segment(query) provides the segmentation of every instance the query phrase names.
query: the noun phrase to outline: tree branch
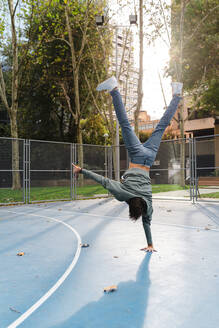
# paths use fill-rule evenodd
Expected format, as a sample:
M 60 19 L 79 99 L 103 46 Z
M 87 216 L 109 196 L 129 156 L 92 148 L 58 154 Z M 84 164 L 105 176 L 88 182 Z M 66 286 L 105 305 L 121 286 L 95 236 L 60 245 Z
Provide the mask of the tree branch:
M 184 119 L 184 123 L 185 122 L 190 119 L 192 115 L 196 109 L 197 108 L 195 108 L 199 101 L 200 101 L 201 97 L 201 93 L 202 89 L 201 87 L 204 81 L 206 73 L 206 67 L 205 65 L 204 70 L 200 84 L 199 89 L 198 87 L 197 98 L 195 102 L 194 104 L 193 102 L 193 109 L 189 115 Z
M 159 0 L 160 5 L 162 12 L 163 17 L 166 31 L 169 43 L 169 48 L 171 44 L 171 41 L 168 28 L 166 18 L 164 12 L 163 6 L 161 0 Z
M 59 84 L 61 87 L 63 91 L 64 96 L 66 100 L 67 105 L 70 112 L 74 118 L 75 120 L 76 118 L 76 116 L 72 109 L 71 105 L 70 98 L 68 95 L 65 84 L 62 82 L 59 83 Z
M 207 15 L 203 17 L 203 18 L 197 26 L 193 32 L 190 36 L 185 43 L 185 46 L 192 38 L 193 40 L 193 38 L 195 34 L 201 26 L 203 23 L 213 11 L 219 7 L 219 5 L 216 6 L 209 11 Z
M 20 0 L 17 0 L 16 4 L 13 11 L 12 16 L 14 18 L 16 11 L 18 5 Z
M 47 40 L 44 42 L 48 43 L 53 42 L 57 40 L 59 40 L 64 41 L 71 49 L 71 46 L 69 42 L 65 39 L 64 38 L 60 38 L 56 37 L 58 38 L 54 38 L 50 40 Z
M 104 116 L 98 105 L 95 97 L 94 97 L 90 83 L 88 80 L 86 73 L 84 73 L 85 79 L 87 83 L 89 90 L 90 93 L 92 97 L 93 101 L 94 104 L 98 112 L 102 117 L 105 121 L 106 119 L 105 113 L 104 111 Z

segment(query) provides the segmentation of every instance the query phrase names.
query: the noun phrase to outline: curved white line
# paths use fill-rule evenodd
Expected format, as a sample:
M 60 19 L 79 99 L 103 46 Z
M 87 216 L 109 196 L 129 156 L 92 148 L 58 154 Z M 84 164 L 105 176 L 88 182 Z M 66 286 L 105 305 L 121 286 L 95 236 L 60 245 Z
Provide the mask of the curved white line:
M 15 328 L 17 327 L 26 319 L 50 297 L 60 286 L 65 280 L 71 272 L 76 264 L 78 260 L 81 250 L 80 243 L 81 245 L 81 240 L 80 236 L 76 230 L 69 225 L 64 222 L 54 218 L 46 216 L 33 214 L 23 213 L 19 212 L 19 214 L 26 215 L 28 215 L 40 217 L 53 220 L 54 221 L 58 222 L 64 225 L 68 228 L 73 231 L 76 236 L 78 241 L 78 245 L 76 253 L 73 260 L 67 269 L 64 273 L 54 285 L 50 288 L 46 294 L 45 294 L 34 304 L 16 320 L 7 327 L 10 328 Z M 17 212 L 10 211 L 6 211 L 11 213 L 18 214 Z

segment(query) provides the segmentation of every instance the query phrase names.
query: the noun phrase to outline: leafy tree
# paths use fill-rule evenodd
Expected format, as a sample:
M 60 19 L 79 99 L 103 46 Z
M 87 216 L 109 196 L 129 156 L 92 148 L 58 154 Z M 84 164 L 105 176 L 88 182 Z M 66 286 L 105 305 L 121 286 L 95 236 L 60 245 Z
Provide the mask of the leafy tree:
M 102 145 L 106 144 L 105 143 L 105 139 L 104 135 L 107 133 L 108 135 L 108 132 L 105 127 L 104 122 L 100 114 L 94 114 L 96 113 L 89 115 L 86 119 L 82 120 L 81 123 L 83 130 L 83 140 L 85 144 Z
M 22 77 L 21 60 L 22 56 L 25 56 L 24 51 L 24 47 L 20 46 L 20 42 L 19 37 L 22 30 L 17 25 L 18 19 L 19 19 L 17 11 L 19 0 L 15 4 L 13 0 L 2 0 L 0 6 L 1 13 L 0 26 L 0 33 L 1 37 L 0 42 L 0 48 L 2 59 L 0 65 L 0 98 L 4 107 L 7 111 L 10 119 L 10 131 L 11 137 L 15 139 L 12 142 L 12 169 L 13 174 L 12 189 L 21 189 L 19 170 L 19 150 L 18 133 L 17 116 L 19 103 L 18 102 L 20 83 Z M 9 24 L 10 28 L 10 32 L 5 28 Z M 4 64 L 7 69 L 3 69 Z M 8 57 L 4 56 L 8 53 Z
M 189 94 L 193 94 L 195 103 L 195 105 L 200 105 L 200 109 L 204 103 L 209 106 L 211 101 L 207 104 L 207 99 L 210 100 L 208 96 L 206 99 L 206 93 L 212 96 L 216 95 L 216 90 L 212 94 L 212 90 L 214 87 L 217 89 L 218 73 L 219 58 L 218 51 L 219 32 L 218 25 L 219 6 L 217 1 L 213 0 L 192 0 L 190 1 L 184 1 L 184 13 L 183 32 L 179 25 L 180 17 L 182 9 L 180 6 L 183 1 L 174 1 L 172 7 L 172 37 L 171 58 L 169 72 L 174 78 L 177 78 L 177 73 L 181 71 L 182 79 L 184 84 L 184 88 Z M 175 64 L 177 65 L 178 69 L 175 69 Z M 182 38 L 183 42 L 179 43 Z M 180 36 L 181 32 L 184 34 Z M 209 87 L 211 91 L 209 92 Z
M 92 87 L 97 84 L 96 76 L 93 72 L 93 63 L 90 53 L 97 58 L 99 57 L 99 61 L 96 68 L 103 73 L 103 68 L 99 49 L 100 37 L 95 25 L 95 20 L 94 16 L 98 10 L 102 10 L 102 6 L 94 7 L 94 1 L 89 1 L 90 9 L 89 13 L 85 5 L 78 1 L 69 3 L 66 1 L 35 1 L 30 1 L 32 10 L 26 17 L 27 25 L 32 21 L 32 30 L 31 35 L 27 35 L 30 41 L 31 47 L 26 64 L 25 79 L 23 79 L 22 104 L 22 112 L 20 116 L 24 123 L 22 136 L 27 135 L 32 132 L 35 136 L 40 135 L 40 138 L 58 139 L 83 143 L 79 138 L 79 134 L 81 134 L 80 122 L 92 109 L 92 100 L 85 79 L 85 74 Z M 34 123 L 37 122 L 35 130 L 31 128 L 31 119 L 24 122 L 26 118 L 30 117 L 30 112 Z M 77 81 L 75 82 L 75 72 L 72 64 L 79 60 L 76 70 Z M 44 131 L 43 127 L 48 124 L 53 127 Z M 83 32 L 84 34 L 84 44 L 82 49 Z M 75 83 L 80 86 L 75 88 Z

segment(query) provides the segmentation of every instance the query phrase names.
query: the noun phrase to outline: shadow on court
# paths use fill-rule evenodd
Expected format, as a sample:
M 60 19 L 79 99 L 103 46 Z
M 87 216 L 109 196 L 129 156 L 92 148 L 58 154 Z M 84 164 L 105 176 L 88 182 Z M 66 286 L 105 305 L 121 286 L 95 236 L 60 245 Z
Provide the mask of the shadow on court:
M 126 282 L 121 282 L 117 285 L 118 289 L 115 293 L 104 294 L 99 301 L 89 303 L 83 307 L 68 319 L 56 326 L 53 325 L 53 328 L 67 328 L 71 327 L 84 328 L 86 327 L 93 328 L 99 327 L 110 328 L 118 327 L 123 328 L 131 327 L 140 328 L 144 327 L 144 322 L 146 315 L 150 284 L 149 269 L 149 265 L 151 254 L 147 253 L 145 256 L 138 270 L 136 277 L 136 281 L 131 280 Z

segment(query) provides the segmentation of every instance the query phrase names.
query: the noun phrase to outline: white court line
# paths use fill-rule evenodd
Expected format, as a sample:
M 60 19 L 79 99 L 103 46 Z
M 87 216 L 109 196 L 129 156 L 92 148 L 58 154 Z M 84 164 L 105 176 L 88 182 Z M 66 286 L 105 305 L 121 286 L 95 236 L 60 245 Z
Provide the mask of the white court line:
M 71 272 L 76 264 L 78 260 L 81 250 L 80 243 L 81 245 L 81 240 L 80 236 L 76 230 L 69 225 L 57 219 L 50 217 L 41 215 L 17 212 L 10 211 L 6 210 L 7 212 L 15 214 L 29 215 L 34 216 L 40 217 L 53 220 L 64 225 L 68 228 L 73 231 L 73 232 L 76 236 L 78 241 L 78 245 L 76 253 L 73 260 L 67 269 L 64 273 L 54 285 L 48 290 L 46 294 L 45 294 L 34 304 L 16 320 L 7 327 L 10 328 L 16 328 L 44 303 L 63 283 L 68 276 Z

